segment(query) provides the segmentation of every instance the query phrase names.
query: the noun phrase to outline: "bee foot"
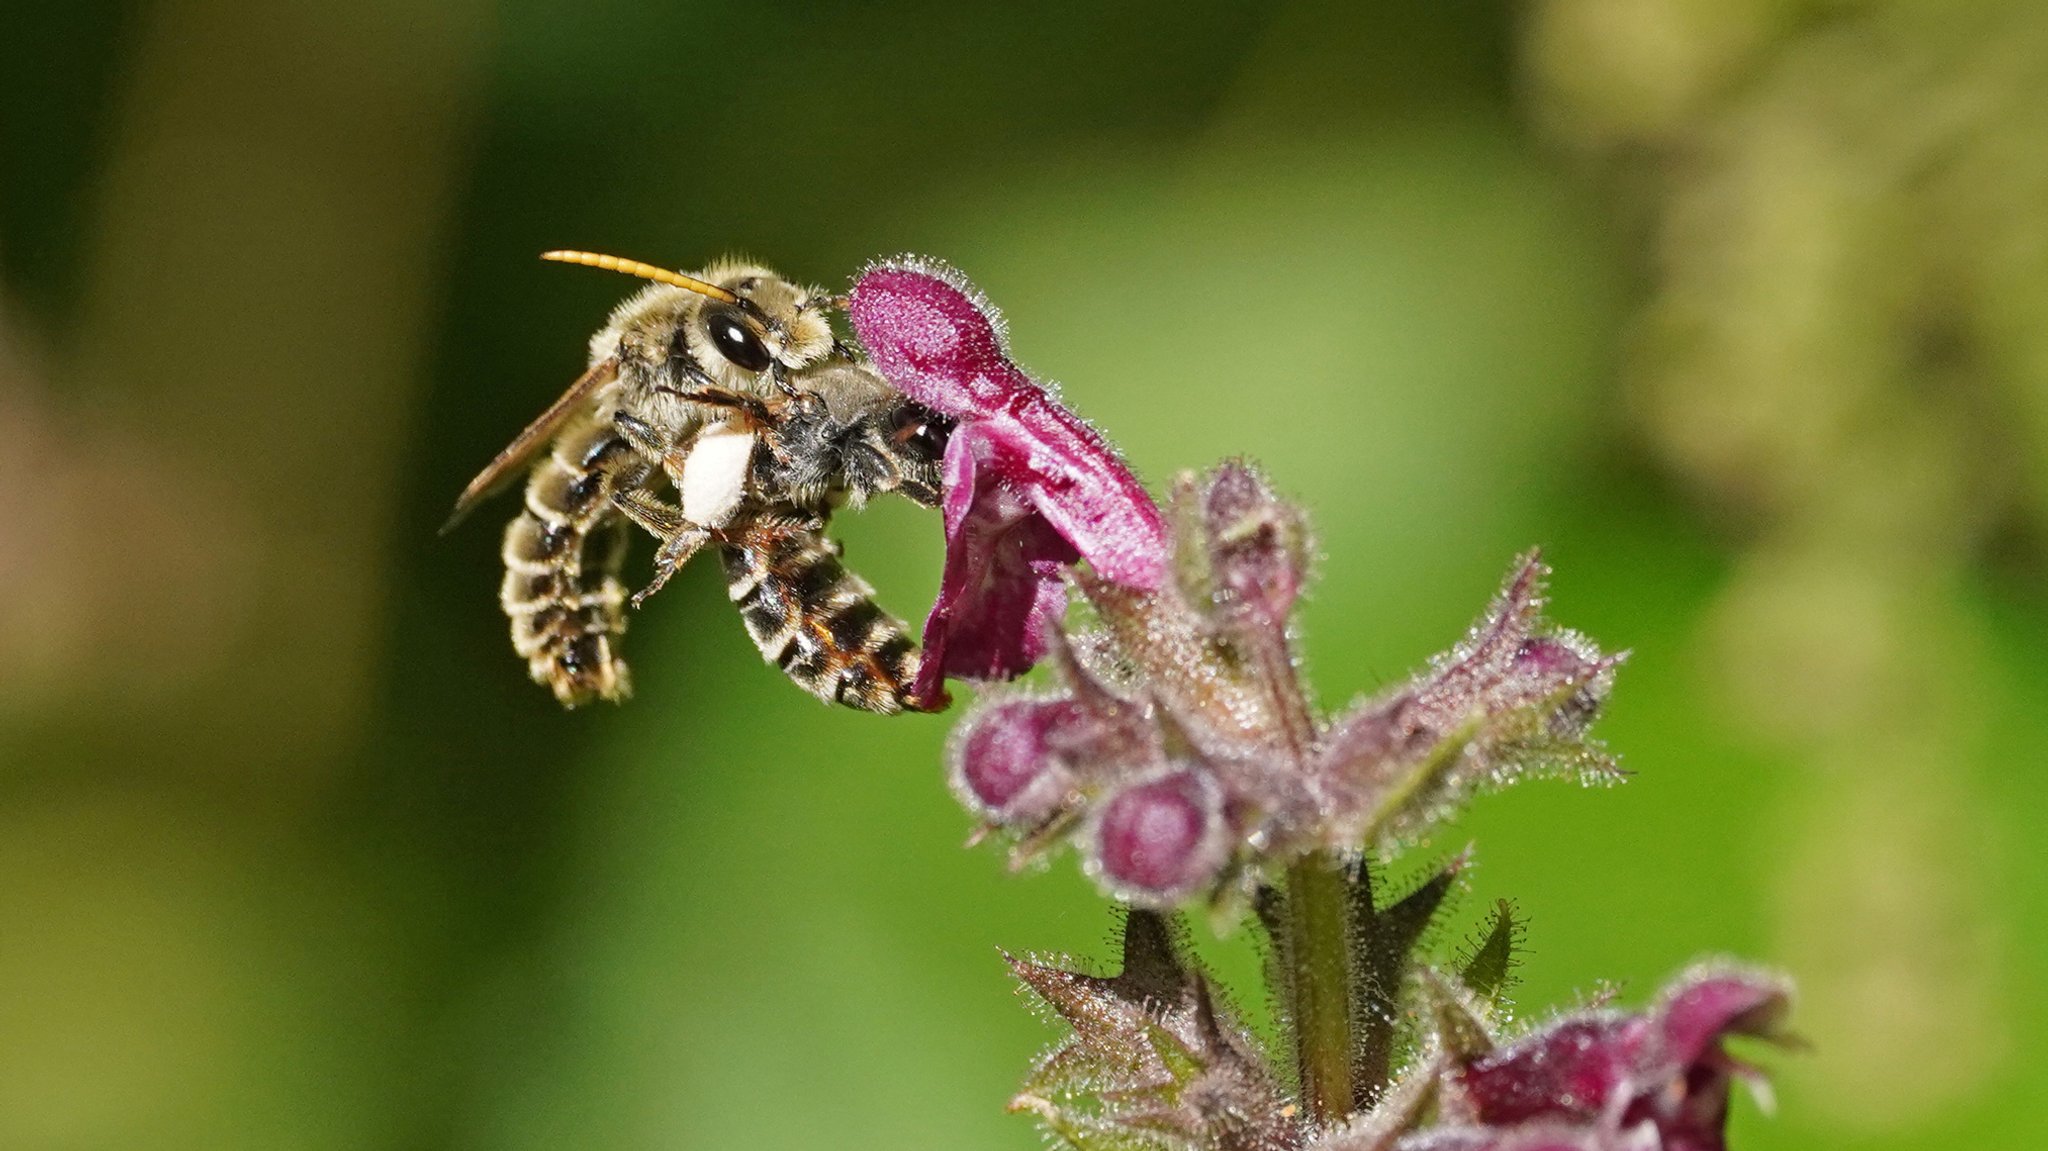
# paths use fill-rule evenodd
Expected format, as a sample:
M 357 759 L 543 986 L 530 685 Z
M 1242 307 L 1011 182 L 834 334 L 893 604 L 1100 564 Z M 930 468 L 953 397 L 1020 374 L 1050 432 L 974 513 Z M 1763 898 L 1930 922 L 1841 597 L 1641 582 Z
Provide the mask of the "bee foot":
M 657 592 L 687 563 L 709 538 L 709 533 L 699 528 L 684 528 L 666 540 L 655 558 L 655 577 L 651 583 L 633 595 L 630 602 L 637 611 L 645 600 Z

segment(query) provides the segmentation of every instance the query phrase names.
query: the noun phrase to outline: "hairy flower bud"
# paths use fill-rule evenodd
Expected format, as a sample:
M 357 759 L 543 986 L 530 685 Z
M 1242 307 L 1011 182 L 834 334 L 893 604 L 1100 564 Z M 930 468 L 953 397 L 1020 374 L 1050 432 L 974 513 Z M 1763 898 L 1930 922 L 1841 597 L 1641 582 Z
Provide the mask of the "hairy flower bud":
M 1071 786 L 1071 776 L 1059 762 L 1055 748 L 1058 731 L 1086 721 L 1079 706 L 1074 700 L 1015 698 L 982 708 L 956 730 L 953 743 L 952 776 L 955 792 L 967 806 L 995 824 L 1012 827 L 1028 827 L 1041 822 L 1061 804 Z
M 1089 838 L 1089 856 L 1094 869 L 1111 889 L 1132 902 L 1150 906 L 1171 905 L 1209 885 L 1227 857 L 1229 846 L 1220 787 L 1206 770 L 1184 766 L 1160 777 L 1140 781 L 1110 797 L 1102 806 Z
M 1471 794 L 1533 774 L 1574 775 L 1583 782 L 1610 782 L 1620 776 L 1611 758 L 1584 734 L 1611 686 L 1613 670 L 1625 655 L 1607 656 L 1577 634 L 1551 628 L 1542 618 L 1542 578 L 1548 572 L 1534 552 L 1522 558 L 1485 616 L 1455 649 L 1432 660 L 1428 672 L 1335 720 L 1321 742 L 1319 771 L 1364 838 L 1413 836 L 1452 811 Z
M 1309 546 L 1304 516 L 1292 505 L 1278 498 L 1255 468 L 1240 459 L 1221 464 L 1212 475 L 1201 498 L 1210 572 L 1218 608 L 1256 628 L 1283 633 L 1305 581 Z

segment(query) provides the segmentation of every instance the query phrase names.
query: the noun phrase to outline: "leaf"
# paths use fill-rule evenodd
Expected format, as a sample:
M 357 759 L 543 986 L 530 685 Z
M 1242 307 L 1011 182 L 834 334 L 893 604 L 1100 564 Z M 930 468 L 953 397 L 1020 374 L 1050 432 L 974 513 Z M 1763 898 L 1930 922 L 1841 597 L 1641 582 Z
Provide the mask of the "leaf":
M 1365 969 L 1376 974 L 1391 973 L 1397 980 L 1407 957 L 1424 935 L 1452 892 L 1456 889 L 1458 878 L 1470 863 L 1470 848 L 1442 865 L 1428 878 L 1383 910 L 1375 911 L 1368 902 L 1362 907 L 1354 905 L 1354 936 L 1369 952 L 1360 956 Z M 1361 913 L 1372 916 L 1370 927 L 1356 919 Z
M 1465 987 L 1495 1006 L 1499 1006 L 1513 978 L 1513 971 L 1520 961 L 1519 952 L 1525 925 L 1513 904 L 1504 899 L 1497 902 L 1484 932 L 1474 941 L 1460 961 L 1459 977 Z
M 1355 985 L 1352 991 L 1352 1032 L 1358 1076 L 1356 1105 L 1362 1107 L 1374 1105 L 1393 1068 L 1405 978 L 1412 953 L 1454 889 L 1470 855 L 1461 852 L 1383 910 L 1376 905 L 1366 870 L 1362 866 L 1352 884 L 1349 929 Z

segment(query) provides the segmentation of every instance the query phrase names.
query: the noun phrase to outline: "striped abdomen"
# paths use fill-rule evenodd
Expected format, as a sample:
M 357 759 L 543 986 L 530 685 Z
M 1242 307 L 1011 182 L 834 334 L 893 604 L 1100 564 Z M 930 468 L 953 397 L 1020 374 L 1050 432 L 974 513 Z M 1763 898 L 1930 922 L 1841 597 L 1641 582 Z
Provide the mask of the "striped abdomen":
M 917 707 L 907 696 L 918 667 L 918 655 L 902 624 L 878 607 L 869 584 L 847 571 L 813 522 L 762 520 L 725 536 L 721 551 L 730 596 L 763 656 L 781 669 L 797 685 L 822 700 L 882 714 Z
M 501 552 L 507 568 L 500 601 L 510 620 L 514 648 L 527 659 L 532 679 L 550 687 L 560 702 L 571 707 L 597 699 L 621 701 L 631 693 L 628 669 L 615 650 L 625 626 L 624 605 L 628 595 L 617 577 L 626 546 L 626 521 L 618 516 L 608 498 L 614 484 L 634 487 L 646 473 L 646 467 L 606 420 L 566 430 L 534 467 L 525 492 L 525 511 L 508 526 Z

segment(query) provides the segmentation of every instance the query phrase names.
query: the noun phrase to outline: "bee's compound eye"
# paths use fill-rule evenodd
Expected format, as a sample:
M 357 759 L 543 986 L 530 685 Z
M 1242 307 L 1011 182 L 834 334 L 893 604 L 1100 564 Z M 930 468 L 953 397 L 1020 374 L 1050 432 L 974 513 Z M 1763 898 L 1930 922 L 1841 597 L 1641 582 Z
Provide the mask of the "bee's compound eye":
M 733 312 L 717 311 L 707 316 L 706 325 L 712 342 L 722 356 L 737 367 L 750 372 L 759 372 L 767 369 L 771 362 L 770 354 L 758 335 Z
M 917 447 L 935 458 L 942 453 L 951 430 L 951 423 L 942 416 L 914 404 L 907 404 L 897 410 L 894 416 L 894 438 L 898 444 Z

